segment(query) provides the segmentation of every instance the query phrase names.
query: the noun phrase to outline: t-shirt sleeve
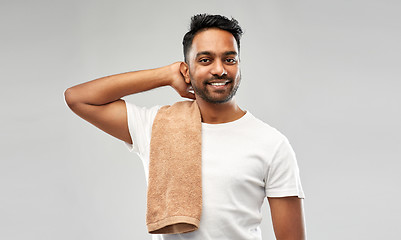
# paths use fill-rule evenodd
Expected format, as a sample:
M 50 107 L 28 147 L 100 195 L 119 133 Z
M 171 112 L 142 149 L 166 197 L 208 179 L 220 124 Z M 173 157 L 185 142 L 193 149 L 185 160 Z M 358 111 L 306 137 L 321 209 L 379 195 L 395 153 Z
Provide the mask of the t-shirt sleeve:
M 150 140 L 153 122 L 158 110 L 159 110 L 160 106 L 156 106 L 149 108 L 143 107 L 139 107 L 131 103 L 124 100 L 126 105 L 127 117 L 128 126 L 130 135 L 132 140 L 132 144 L 124 142 L 130 152 L 134 151 L 135 152 L 140 155 L 144 155 L 149 149 Z
M 301 183 L 300 178 L 299 170 L 295 154 L 287 138 L 284 138 L 278 146 L 273 158 L 268 168 L 266 179 L 265 189 L 267 197 L 276 197 L 297 196 L 300 198 L 305 198 Z

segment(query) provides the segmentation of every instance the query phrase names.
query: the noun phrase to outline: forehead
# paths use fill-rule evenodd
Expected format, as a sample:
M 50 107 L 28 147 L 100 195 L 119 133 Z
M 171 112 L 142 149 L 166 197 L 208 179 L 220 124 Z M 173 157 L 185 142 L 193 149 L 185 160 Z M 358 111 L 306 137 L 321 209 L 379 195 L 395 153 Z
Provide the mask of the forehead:
M 213 29 L 208 29 L 200 32 L 196 34 L 193 40 L 191 48 L 190 55 L 193 56 L 200 52 L 210 52 L 216 54 L 221 54 L 226 52 L 233 51 L 238 53 L 238 48 L 237 43 L 234 37 L 230 32 L 221 29 L 211 28 Z

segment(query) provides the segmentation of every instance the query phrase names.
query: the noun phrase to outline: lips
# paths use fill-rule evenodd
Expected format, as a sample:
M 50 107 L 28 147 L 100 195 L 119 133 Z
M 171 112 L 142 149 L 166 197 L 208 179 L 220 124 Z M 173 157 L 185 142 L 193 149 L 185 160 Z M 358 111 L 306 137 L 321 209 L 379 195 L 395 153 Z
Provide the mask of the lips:
M 221 83 L 209 83 L 210 85 L 215 86 L 222 86 L 226 84 L 227 83 L 223 82 Z
M 228 80 L 214 80 L 216 81 L 211 81 L 207 82 L 208 85 L 217 86 L 222 86 L 226 85 L 232 81 Z
M 207 83 L 206 86 L 212 91 L 222 92 L 221 93 L 224 91 L 225 92 L 229 87 L 232 81 L 228 80 L 221 80 L 219 81 L 212 81 Z

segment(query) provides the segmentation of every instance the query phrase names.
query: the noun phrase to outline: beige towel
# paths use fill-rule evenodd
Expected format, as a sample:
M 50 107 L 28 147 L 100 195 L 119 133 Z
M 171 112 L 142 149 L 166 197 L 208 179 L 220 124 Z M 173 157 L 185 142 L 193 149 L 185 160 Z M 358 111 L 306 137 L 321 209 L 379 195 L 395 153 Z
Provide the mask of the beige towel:
M 170 234 L 190 232 L 198 229 L 200 221 L 202 206 L 201 152 L 201 115 L 196 101 L 184 101 L 175 103 L 171 106 L 164 106 L 160 108 L 155 118 L 152 129 L 150 148 L 150 154 L 149 177 L 147 197 L 147 208 L 146 221 L 149 233 L 156 234 Z

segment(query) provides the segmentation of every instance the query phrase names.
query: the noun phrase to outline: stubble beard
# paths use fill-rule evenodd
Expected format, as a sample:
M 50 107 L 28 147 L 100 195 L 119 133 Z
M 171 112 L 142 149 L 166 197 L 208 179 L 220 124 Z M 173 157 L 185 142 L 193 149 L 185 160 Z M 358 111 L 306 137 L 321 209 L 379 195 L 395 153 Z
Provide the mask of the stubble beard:
M 215 77 L 204 81 L 201 88 L 198 88 L 195 84 L 191 84 L 195 94 L 199 97 L 206 101 L 206 102 L 216 104 L 220 104 L 225 103 L 229 101 L 235 96 L 240 84 L 241 80 L 241 73 L 239 73 L 239 75 L 235 82 L 235 80 L 234 79 L 225 77 Z M 226 79 L 231 81 L 231 89 L 229 89 L 229 94 L 222 98 L 218 96 L 219 97 L 213 97 L 210 93 L 207 88 L 207 82 L 214 80 L 218 80 L 219 79 Z M 191 75 L 190 74 L 191 82 L 192 83 L 193 79 Z

